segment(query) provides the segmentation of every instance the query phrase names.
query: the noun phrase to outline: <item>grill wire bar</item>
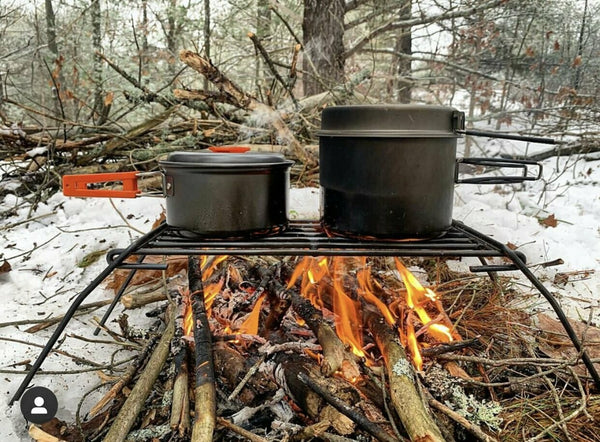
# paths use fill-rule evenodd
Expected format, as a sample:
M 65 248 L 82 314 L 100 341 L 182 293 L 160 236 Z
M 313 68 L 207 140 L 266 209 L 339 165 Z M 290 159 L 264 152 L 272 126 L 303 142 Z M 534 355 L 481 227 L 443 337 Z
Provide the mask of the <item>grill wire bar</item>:
M 77 296 L 41 352 L 9 403 L 10 405 L 19 400 L 82 302 L 96 288 L 116 269 L 129 269 L 130 273 L 120 288 L 100 323 L 100 328 L 106 322 L 136 272 L 140 270 L 166 270 L 166 264 L 151 264 L 142 262 L 144 257 L 152 255 L 246 255 L 289 256 L 386 256 L 411 257 L 477 257 L 483 265 L 470 267 L 472 272 L 486 272 L 494 280 L 498 271 L 521 271 L 552 307 L 581 358 L 596 386 L 600 390 L 600 376 L 557 300 L 533 274 L 526 265 L 526 256 L 521 252 L 515 251 L 496 240 L 455 220 L 447 233 L 442 237 L 419 241 L 394 241 L 359 239 L 330 236 L 323 229 L 318 221 L 292 221 L 286 230 L 275 235 L 263 237 L 232 239 L 219 239 L 200 237 L 189 232 L 163 224 L 137 240 L 125 249 L 113 249 L 107 253 L 108 266 Z M 486 258 L 505 257 L 513 263 L 497 265 L 487 263 Z M 124 260 L 131 257 L 138 257 L 134 262 Z

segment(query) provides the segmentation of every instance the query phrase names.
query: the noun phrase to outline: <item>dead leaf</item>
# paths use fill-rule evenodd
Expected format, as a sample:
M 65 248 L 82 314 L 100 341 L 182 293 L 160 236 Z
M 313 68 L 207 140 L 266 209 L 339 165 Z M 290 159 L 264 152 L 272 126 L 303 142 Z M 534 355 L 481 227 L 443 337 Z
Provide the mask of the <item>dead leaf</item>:
M 551 227 L 555 228 L 557 226 L 558 222 L 556 219 L 554 214 L 550 214 L 548 217 L 541 219 L 538 220 L 540 224 L 546 227 Z
M 517 250 L 518 248 L 518 246 L 510 242 L 509 242 L 505 245 L 511 250 Z
M 554 44 L 554 49 L 555 51 L 559 51 L 561 47 L 560 43 L 557 41 L 555 41 Z
M 175 275 L 184 269 L 187 269 L 187 264 L 188 260 L 186 256 L 166 256 L 168 257 L 150 255 L 144 258 L 144 263 L 159 264 L 164 263 L 168 265 L 166 276 L 170 277 Z M 133 287 L 139 286 L 152 281 L 158 281 L 162 279 L 164 273 L 160 270 L 150 271 L 137 272 L 131 281 L 130 286 Z M 116 270 L 109 278 L 106 287 L 117 291 L 121 286 L 130 273 L 130 270 Z M 130 257 L 124 262 L 137 262 L 136 257 Z
M 158 217 L 154 222 L 152 226 L 152 230 L 153 230 L 160 226 L 166 219 L 166 211 L 164 208 L 161 213 Z
M 579 55 L 577 56 L 576 56 L 572 64 L 572 67 L 577 67 L 581 65 L 582 63 L 582 57 L 583 56 Z
M 539 348 L 543 353 L 552 358 L 563 359 L 575 359 L 578 353 L 563 327 L 559 321 L 543 313 L 539 313 L 533 318 L 541 332 L 538 338 Z M 576 334 L 583 343 L 591 359 L 596 359 L 600 358 L 600 328 L 588 325 L 584 323 L 569 319 L 570 322 Z M 577 374 L 582 376 L 586 375 L 587 371 L 584 365 L 581 363 L 573 368 Z M 600 362 L 595 364 L 596 370 L 600 370 Z
M 0 274 L 7 273 L 11 271 L 12 269 L 8 261 L 7 260 L 3 260 L 5 261 L 0 266 Z
M 558 286 L 565 286 L 569 280 L 569 274 L 567 273 L 559 273 L 561 272 L 557 273 L 556 274 L 554 278 L 553 283 Z

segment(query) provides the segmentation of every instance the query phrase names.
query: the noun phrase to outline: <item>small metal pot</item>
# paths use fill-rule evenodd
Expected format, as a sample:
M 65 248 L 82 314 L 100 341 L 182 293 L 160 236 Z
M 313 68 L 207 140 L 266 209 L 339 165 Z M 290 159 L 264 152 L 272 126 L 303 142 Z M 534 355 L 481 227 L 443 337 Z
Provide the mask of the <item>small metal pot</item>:
M 229 153 L 175 152 L 168 155 L 167 159 L 159 162 L 163 183 L 162 196 L 166 197 L 166 223 L 204 236 L 217 237 L 234 237 L 270 233 L 287 227 L 289 171 L 293 162 L 285 159 L 282 155 L 266 153 Z M 137 187 L 137 179 L 141 174 L 134 172 L 112 174 L 70 175 L 63 177 L 63 193 L 68 196 L 132 198 L 143 195 Z M 97 188 L 100 183 L 123 182 L 123 190 L 106 190 Z
M 320 138 L 320 171 L 322 222 L 327 230 L 341 235 L 392 239 L 421 239 L 440 236 L 451 227 L 452 218 L 454 183 L 511 183 L 537 179 L 541 174 L 541 165 L 534 162 L 475 158 L 456 159 L 456 141 L 464 130 L 464 114 L 450 107 L 409 105 L 367 105 L 363 106 L 338 106 L 326 108 L 322 114 L 322 126 L 318 134 Z M 488 166 L 517 168 L 522 172 L 519 176 L 497 177 L 492 176 L 463 180 L 458 179 L 458 162 Z M 535 165 L 540 168 L 533 177 L 528 174 L 527 165 Z

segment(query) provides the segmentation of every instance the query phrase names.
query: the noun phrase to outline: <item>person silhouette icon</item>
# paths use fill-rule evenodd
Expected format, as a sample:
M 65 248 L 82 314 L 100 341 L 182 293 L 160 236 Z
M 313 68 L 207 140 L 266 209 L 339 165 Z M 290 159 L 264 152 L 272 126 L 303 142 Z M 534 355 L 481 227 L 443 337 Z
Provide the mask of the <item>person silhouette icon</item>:
M 40 386 L 34 386 L 24 393 L 20 401 L 20 407 L 23 417 L 28 421 L 35 424 L 43 424 L 53 419 L 58 411 L 58 401 L 56 396 L 50 389 Z
M 48 414 L 48 411 L 44 406 L 45 401 L 43 397 L 39 396 L 36 396 L 34 400 L 35 407 L 31 409 L 31 414 L 34 415 L 43 415 Z

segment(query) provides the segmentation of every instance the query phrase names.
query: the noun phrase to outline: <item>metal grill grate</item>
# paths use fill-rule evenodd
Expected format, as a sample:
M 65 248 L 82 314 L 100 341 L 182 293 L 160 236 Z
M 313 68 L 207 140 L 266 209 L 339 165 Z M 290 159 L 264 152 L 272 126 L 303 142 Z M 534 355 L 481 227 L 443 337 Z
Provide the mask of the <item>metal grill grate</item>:
M 492 257 L 505 256 L 504 247 L 473 231 L 468 230 L 462 223 L 455 221 L 450 229 L 443 237 L 419 241 L 404 241 L 353 239 L 328 235 L 317 221 L 292 221 L 288 229 L 278 234 L 262 237 L 238 239 L 225 239 L 203 238 L 173 227 L 166 227 L 159 236 L 140 247 L 135 253 L 139 255 L 216 255 L 220 254 L 243 255 L 266 255 L 281 256 L 285 255 L 340 256 L 381 256 Z M 111 262 L 122 253 L 123 249 L 116 249 L 108 253 L 107 259 Z M 145 268 L 143 264 L 125 264 L 126 268 Z M 525 255 L 518 253 L 520 259 L 525 262 Z M 506 265 L 504 270 L 517 270 Z

